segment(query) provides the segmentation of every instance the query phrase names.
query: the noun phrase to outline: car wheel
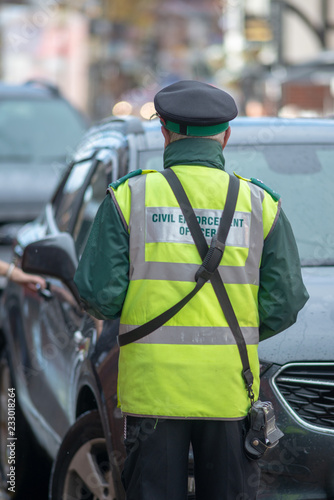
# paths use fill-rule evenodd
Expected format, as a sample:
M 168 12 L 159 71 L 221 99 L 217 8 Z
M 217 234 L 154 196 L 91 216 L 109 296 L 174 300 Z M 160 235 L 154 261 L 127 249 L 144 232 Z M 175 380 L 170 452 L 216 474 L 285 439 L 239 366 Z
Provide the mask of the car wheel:
M 65 436 L 58 453 L 53 468 L 50 487 L 50 500 L 116 500 L 115 490 L 111 485 L 111 469 L 104 435 L 98 411 L 94 410 L 86 413 L 79 417 L 78 419 Z

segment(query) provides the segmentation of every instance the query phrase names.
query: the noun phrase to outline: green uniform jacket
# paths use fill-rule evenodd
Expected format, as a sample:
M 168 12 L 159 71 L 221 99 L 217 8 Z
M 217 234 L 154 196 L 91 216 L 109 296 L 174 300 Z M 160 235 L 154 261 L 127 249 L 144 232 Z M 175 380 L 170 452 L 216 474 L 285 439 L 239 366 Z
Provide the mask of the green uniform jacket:
M 129 283 L 129 235 L 109 193 L 102 203 L 95 218 L 89 238 L 75 275 L 75 281 L 86 311 L 98 319 L 114 319 L 120 316 Z M 296 321 L 297 315 L 308 299 L 308 294 L 302 281 L 298 251 L 290 224 L 282 209 L 273 229 L 265 240 L 260 270 L 260 284 L 258 297 L 260 322 L 260 341 L 270 337 L 286 329 Z M 174 165 L 198 165 L 225 170 L 221 144 L 210 139 L 187 139 L 172 143 L 165 149 L 164 162 L 165 169 Z

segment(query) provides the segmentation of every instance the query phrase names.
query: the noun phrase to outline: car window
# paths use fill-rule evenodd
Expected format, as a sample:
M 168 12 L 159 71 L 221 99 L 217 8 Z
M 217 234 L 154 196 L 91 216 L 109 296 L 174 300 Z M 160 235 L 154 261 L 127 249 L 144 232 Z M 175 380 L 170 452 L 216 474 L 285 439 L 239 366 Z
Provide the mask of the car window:
M 108 185 L 111 181 L 111 169 L 108 169 L 104 163 L 100 162 L 95 171 L 88 186 L 85 191 L 76 223 L 74 228 L 73 235 L 78 256 L 81 257 L 85 245 L 94 219 L 97 211 L 106 194 L 106 192 Z
M 138 168 L 145 170 L 154 170 L 163 171 L 163 150 L 158 149 L 156 150 L 144 150 L 138 152 Z
M 78 113 L 64 101 L 60 99 L 37 100 L 33 99 L 8 99 L 0 101 L 0 161 L 13 159 L 33 161 L 35 165 L 40 162 L 61 160 L 69 154 L 80 138 L 84 130 L 84 125 Z M 27 168 L 25 164 L 21 162 L 21 169 Z
M 224 152 L 226 160 L 226 170 L 231 173 L 235 172 L 247 178 L 253 177 L 261 180 L 272 189 L 278 192 L 281 196 L 283 209 L 291 223 L 296 239 L 302 263 L 306 265 L 324 265 L 334 262 L 334 237 L 331 220 L 331 215 L 334 211 L 334 200 L 332 187 L 334 183 L 334 147 L 326 145 L 274 145 L 257 147 L 247 146 L 238 147 L 228 146 Z
M 62 192 L 57 195 L 57 200 L 60 200 L 58 206 L 56 207 L 55 218 L 57 225 L 60 231 L 65 232 L 69 230 L 69 227 L 74 215 L 77 210 L 82 194 L 83 187 L 94 160 L 91 159 L 77 163 L 73 166 L 64 186 Z

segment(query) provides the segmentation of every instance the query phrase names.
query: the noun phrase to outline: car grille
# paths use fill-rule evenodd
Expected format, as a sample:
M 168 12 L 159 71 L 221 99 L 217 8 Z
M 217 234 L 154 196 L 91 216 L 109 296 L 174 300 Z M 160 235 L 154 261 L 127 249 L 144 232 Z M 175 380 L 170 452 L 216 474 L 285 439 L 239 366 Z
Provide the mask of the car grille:
M 281 369 L 275 378 L 274 383 L 283 400 L 297 417 L 307 424 L 334 433 L 334 363 L 312 363 L 308 364 L 304 363 L 287 365 Z

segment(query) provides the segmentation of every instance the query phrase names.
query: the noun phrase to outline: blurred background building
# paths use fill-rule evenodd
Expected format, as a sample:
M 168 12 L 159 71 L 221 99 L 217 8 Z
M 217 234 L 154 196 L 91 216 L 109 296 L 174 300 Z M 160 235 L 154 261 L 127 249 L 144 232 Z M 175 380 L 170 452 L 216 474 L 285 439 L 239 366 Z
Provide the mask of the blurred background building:
M 148 120 L 154 112 L 152 102 L 154 94 L 162 87 L 180 79 L 198 79 L 227 89 L 236 97 L 241 113 L 250 115 L 319 116 L 334 115 L 334 0 L 222 0 L 94 0 L 31 0 L 18 2 L 2 2 L 0 8 L 0 77 L 3 82 L 19 83 L 32 78 L 42 78 L 57 84 L 69 100 L 95 120 L 114 114 L 135 114 Z

